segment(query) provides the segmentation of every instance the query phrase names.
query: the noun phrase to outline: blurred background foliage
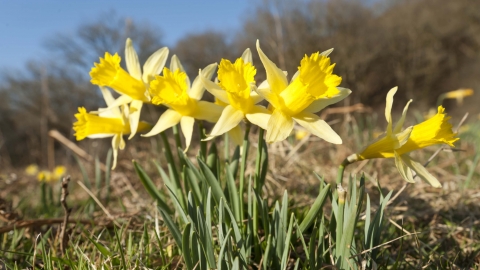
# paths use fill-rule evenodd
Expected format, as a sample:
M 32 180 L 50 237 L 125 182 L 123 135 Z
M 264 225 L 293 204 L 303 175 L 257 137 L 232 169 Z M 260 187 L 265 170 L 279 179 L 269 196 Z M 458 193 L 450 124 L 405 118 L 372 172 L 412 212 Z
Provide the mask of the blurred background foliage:
M 353 90 L 351 97 L 340 106 L 361 103 L 374 109 L 383 108 L 386 92 L 395 85 L 400 87 L 395 104 L 405 104 L 406 100 L 413 98 L 417 108 L 434 107 L 438 96 L 442 93 L 464 87 L 476 89 L 480 83 L 480 1 L 462 0 L 449 1 L 437 0 L 385 0 L 372 5 L 370 1 L 332 0 L 319 1 L 305 0 L 301 1 L 259 1 L 254 12 L 245 15 L 242 27 L 235 32 L 228 33 L 209 31 L 187 35 L 170 48 L 170 55 L 177 54 L 191 78 L 196 77 L 198 69 L 223 58 L 236 59 L 247 46 L 255 51 L 255 41 L 259 39 L 264 50 L 271 59 L 292 76 L 304 54 L 335 48 L 332 59 L 337 64 L 334 72 L 343 78 L 342 86 Z M 73 131 L 71 127 L 77 107 L 85 106 L 89 111 L 103 105 L 98 89 L 89 83 L 88 73 L 93 64 L 107 51 L 123 55 L 126 37 L 132 38 L 142 63 L 155 50 L 163 46 L 161 29 L 154 29 L 147 24 L 139 24 L 131 19 L 109 16 L 109 20 L 102 19 L 79 26 L 74 35 L 57 34 L 44 42 L 48 60 L 32 59 L 23 70 L 3 72 L 0 76 L 0 162 L 5 166 L 24 166 L 31 163 L 46 164 L 48 130 L 56 129 L 73 141 Z M 467 111 L 478 113 L 475 96 L 464 104 L 459 115 Z M 253 53 L 257 69 L 257 82 L 263 81 L 266 77 L 257 55 Z M 153 120 L 158 109 L 151 107 L 143 115 L 149 120 Z M 454 108 L 449 100 L 446 104 L 448 112 L 455 114 Z M 64 158 L 61 153 L 57 158 Z

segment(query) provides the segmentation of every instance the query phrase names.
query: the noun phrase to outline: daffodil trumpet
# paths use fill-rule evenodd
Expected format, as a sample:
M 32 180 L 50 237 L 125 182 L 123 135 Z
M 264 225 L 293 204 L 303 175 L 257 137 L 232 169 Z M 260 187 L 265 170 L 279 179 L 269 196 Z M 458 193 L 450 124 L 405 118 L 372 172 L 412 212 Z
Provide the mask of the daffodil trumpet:
M 141 136 L 147 137 L 153 136 L 162 132 L 167 129 L 180 123 L 181 130 L 184 135 L 186 143 L 185 151 L 187 151 L 190 145 L 193 133 L 195 119 L 200 120 L 205 120 L 213 123 L 219 119 L 222 109 L 222 107 L 210 102 L 200 100 L 205 90 L 201 82 L 204 76 L 210 78 L 213 74 L 216 68 L 216 64 L 212 64 L 206 67 L 202 73 L 190 84 L 190 81 L 178 58 L 174 55 L 172 58 L 170 68 L 164 68 L 162 76 L 157 75 L 154 80 L 151 81 L 149 91 L 152 98 L 152 103 L 156 105 L 164 105 L 168 108 L 161 116 L 150 132 Z
M 91 79 L 91 83 L 103 87 L 109 87 L 122 95 L 113 102 L 109 107 L 103 110 L 107 110 L 130 103 L 128 119 L 132 131 L 129 137 L 130 140 L 136 133 L 139 123 L 141 109 L 144 103 L 150 103 L 152 98 L 149 94 L 148 87 L 155 75 L 160 74 L 166 62 L 169 51 L 167 47 L 162 48 L 153 53 L 147 60 L 143 67 L 143 74 L 138 57 L 131 40 L 129 37 L 126 41 L 125 51 L 126 71 L 120 66 L 121 58 L 116 52 L 113 56 L 106 51 L 104 58 L 100 58 L 99 63 L 95 63 L 90 72 Z
M 271 114 L 265 107 L 256 104 L 264 99 L 254 91 L 256 89 L 254 77 L 256 73 L 256 70 L 252 63 L 252 57 L 250 49 L 246 49 L 240 58 L 236 59 L 234 63 L 226 59 L 222 59 L 219 65 L 218 72 L 218 83 L 213 82 L 202 76 L 202 81 L 206 89 L 216 98 L 218 103 L 225 104 L 221 116 L 208 136 L 207 140 L 223 134 L 230 131 L 233 138 L 237 144 L 240 142 L 241 132 L 238 126 L 242 120 L 246 120 L 258 126 L 263 129 L 267 129 L 267 124 Z
M 112 169 L 116 168 L 117 161 L 118 149 L 123 150 L 125 146 L 123 135 L 131 134 L 132 129 L 128 121 L 128 106 L 124 105 L 120 107 L 109 107 L 115 100 L 108 89 L 101 87 L 101 91 L 106 102 L 110 109 L 106 110 L 98 110 L 101 112 L 90 113 L 83 107 L 78 108 L 78 113 L 74 115 L 78 121 L 73 124 L 76 140 L 79 141 L 88 138 L 103 138 L 112 137 L 113 159 Z M 136 131 L 144 131 L 150 129 L 151 125 L 145 122 L 139 122 L 136 128 Z
M 393 126 L 391 112 L 393 101 L 393 97 L 397 90 L 397 86 L 388 92 L 386 102 L 385 115 L 387 122 L 387 131 L 361 151 L 350 156 L 343 162 L 339 169 L 339 175 L 337 179 L 337 184 L 341 183 L 344 169 L 347 165 L 357 161 L 378 158 L 394 158 L 396 167 L 403 179 L 410 183 L 415 183 L 413 172 L 434 187 L 441 187 L 441 183 L 431 174 L 427 171 L 423 165 L 409 156 L 410 152 L 433 145 L 444 144 L 454 147 L 454 143 L 459 139 L 452 130 L 452 125 L 447 121 L 451 118 L 445 114 L 445 109 L 441 106 L 438 107 L 437 114 L 431 118 L 421 123 L 402 130 L 409 104 L 412 100 L 407 103 L 398 122 Z
M 257 93 L 268 101 L 273 111 L 265 129 L 267 130 L 266 141 L 270 143 L 284 140 L 289 136 L 294 127 L 295 122 L 299 124 L 313 134 L 331 143 L 337 144 L 341 144 L 342 140 L 338 135 L 325 121 L 321 119 L 315 114 L 327 106 L 333 104 L 342 100 L 352 92 L 348 89 L 338 87 L 342 78 L 332 73 L 335 65 L 330 63 L 330 58 L 328 57 L 332 50 L 328 50 L 321 53 L 314 53 L 309 56 L 306 55 L 301 61 L 298 71 L 292 78 L 289 84 L 287 80 L 286 74 L 273 63 L 265 54 L 260 47 L 259 41 L 257 39 L 257 50 L 261 60 L 265 68 L 267 76 L 267 83 L 262 84 L 256 89 Z

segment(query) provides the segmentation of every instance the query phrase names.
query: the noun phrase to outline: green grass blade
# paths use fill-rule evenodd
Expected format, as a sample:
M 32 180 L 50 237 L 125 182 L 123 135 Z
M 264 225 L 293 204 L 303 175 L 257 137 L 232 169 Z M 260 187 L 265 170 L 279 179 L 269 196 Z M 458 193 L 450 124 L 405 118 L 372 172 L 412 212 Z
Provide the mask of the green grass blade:
M 182 240 L 182 249 L 185 265 L 188 270 L 193 270 L 194 266 L 190 253 L 191 251 L 189 237 L 190 237 L 191 223 L 187 223 L 183 231 Z
M 164 201 L 152 180 L 150 178 L 146 173 L 136 161 L 132 161 L 136 172 L 145 188 L 152 198 L 156 200 L 157 202 L 158 207 L 159 207 L 164 211 L 170 214 L 173 213 L 173 212 Z
M 166 213 L 163 209 L 159 208 L 160 213 L 165 223 L 168 228 L 178 247 L 181 248 L 182 246 L 182 239 L 180 231 L 171 218 L 168 213 Z
M 208 184 L 211 187 L 213 196 L 218 205 L 221 198 L 225 198 L 222 188 L 219 182 L 215 176 L 205 162 L 199 158 L 197 158 L 198 162 Z
M 310 227 L 316 218 L 320 213 L 328 195 L 330 191 L 330 184 L 327 184 L 322 190 L 315 200 L 313 204 L 307 213 L 305 217 L 301 223 L 299 227 L 300 228 L 300 232 L 303 233 Z

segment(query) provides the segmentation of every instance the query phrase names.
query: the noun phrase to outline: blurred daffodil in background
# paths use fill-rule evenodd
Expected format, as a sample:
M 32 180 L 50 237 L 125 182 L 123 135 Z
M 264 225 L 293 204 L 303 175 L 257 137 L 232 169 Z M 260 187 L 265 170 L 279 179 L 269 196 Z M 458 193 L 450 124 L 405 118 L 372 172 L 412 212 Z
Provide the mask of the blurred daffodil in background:
M 38 165 L 34 164 L 32 164 L 28 166 L 25 169 L 25 173 L 28 175 L 32 176 L 37 175 L 38 171 L 39 173 L 39 169 Z
M 206 67 L 203 72 L 196 77 L 191 85 L 189 79 L 179 59 L 174 55 L 171 61 L 170 69 L 164 68 L 162 77 L 158 75 L 151 81 L 149 90 L 152 97 L 152 103 L 156 105 L 164 105 L 169 108 L 161 115 L 158 121 L 149 133 L 142 135 L 146 137 L 153 136 L 179 123 L 186 140 L 186 146 L 185 151 L 189 148 L 192 138 L 195 119 L 216 122 L 219 118 L 222 111 L 222 107 L 216 104 L 209 102 L 200 100 L 205 90 L 203 86 L 201 78 L 210 79 L 214 73 L 217 64 L 212 64 Z
M 256 104 L 264 99 L 252 90 L 256 89 L 254 77 L 257 71 L 252 63 L 252 57 L 250 49 L 246 49 L 240 58 L 236 59 L 234 63 L 226 59 L 221 60 L 218 71 L 218 83 L 213 82 L 202 76 L 202 81 L 206 89 L 221 102 L 228 105 L 225 106 L 219 119 L 208 136 L 207 140 L 233 130 L 234 141 L 238 139 L 240 131 L 237 127 L 242 120 L 246 119 L 250 122 L 266 130 L 270 112 L 264 107 Z
M 333 73 L 334 63 L 332 65 L 328 56 L 332 50 L 330 50 L 320 53 L 315 53 L 302 59 L 297 73 L 293 77 L 289 85 L 285 73 L 274 64 L 264 53 L 260 47 L 259 41 L 257 39 L 257 49 L 261 60 L 266 70 L 268 84 L 261 85 L 256 91 L 270 103 L 273 111 L 272 115 L 268 122 L 267 127 L 266 141 L 270 143 L 281 141 L 288 137 L 292 130 L 296 122 L 313 134 L 331 143 L 341 144 L 342 140 L 338 135 L 325 121 L 321 119 L 315 114 L 327 106 L 340 101 L 346 97 L 352 92 L 348 89 L 336 87 L 341 83 L 341 78 Z
M 162 48 L 153 53 L 146 61 L 143 67 L 143 74 L 137 54 L 132 44 L 132 40 L 129 37 L 126 42 L 125 53 L 127 72 L 120 66 L 121 58 L 117 53 L 112 55 L 106 51 L 104 58 L 100 58 L 100 62 L 96 64 L 90 71 L 91 83 L 103 87 L 109 87 L 121 94 L 119 98 L 110 104 L 107 109 L 130 103 L 129 112 L 127 116 L 132 131 L 128 139 L 130 139 L 135 135 L 139 124 L 140 114 L 143 103 L 151 103 L 151 97 L 148 90 L 150 82 L 162 71 L 167 59 L 169 51 L 167 47 Z
M 66 167 L 64 166 L 56 166 L 53 171 L 46 170 L 42 170 L 37 173 L 37 180 L 41 182 L 56 182 L 60 180 L 62 178 L 61 177 L 65 176 L 66 172 Z
M 123 135 L 131 134 L 132 129 L 128 120 L 128 106 L 124 105 L 120 107 L 110 107 L 115 101 L 109 90 L 105 88 L 101 87 L 101 91 L 109 109 L 107 110 L 102 110 L 98 113 L 88 113 L 86 109 L 82 107 L 78 108 L 78 112 L 75 116 L 77 120 L 73 125 L 77 142 L 88 137 L 89 138 L 103 138 L 112 137 L 113 159 L 113 164 L 112 169 L 116 168 L 118 149 L 124 149 L 125 143 Z M 145 122 L 139 122 L 135 131 L 144 131 L 150 129 L 151 125 Z
M 437 101 L 437 106 L 441 105 L 444 99 L 456 99 L 458 105 L 459 105 L 463 104 L 463 100 L 465 97 L 472 96 L 474 93 L 473 89 L 469 88 L 461 88 L 456 90 L 447 92 L 440 95 Z
M 406 104 L 401 117 L 394 127 L 393 124 L 391 112 L 393 101 L 393 97 L 397 90 L 396 86 L 388 92 L 386 101 L 385 116 L 388 124 L 386 132 L 360 152 L 352 155 L 346 159 L 350 162 L 376 158 L 395 158 L 395 164 L 402 177 L 408 182 L 415 183 L 413 177 L 412 170 L 423 179 L 435 187 L 441 187 L 440 183 L 433 175 L 428 172 L 422 164 L 416 161 L 409 156 L 409 152 L 438 144 L 445 144 L 454 147 L 454 143 L 458 140 L 452 130 L 452 125 L 447 121 L 451 118 L 445 114 L 445 109 L 441 106 L 438 107 L 437 114 L 431 118 L 421 123 L 401 130 L 406 117 L 407 110 L 411 100 Z

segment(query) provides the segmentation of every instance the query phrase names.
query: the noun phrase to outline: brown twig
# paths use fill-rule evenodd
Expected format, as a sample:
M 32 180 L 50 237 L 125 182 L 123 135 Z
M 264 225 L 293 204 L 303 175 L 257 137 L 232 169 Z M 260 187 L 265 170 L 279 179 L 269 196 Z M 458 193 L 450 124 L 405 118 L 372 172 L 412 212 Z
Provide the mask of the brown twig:
M 63 178 L 62 182 L 62 186 L 61 203 L 65 214 L 63 222 L 61 226 L 60 235 L 61 240 L 60 244 L 60 248 L 63 255 L 65 254 L 66 247 L 68 244 L 68 237 L 66 231 L 70 213 L 71 211 L 72 210 L 68 208 L 66 201 L 66 199 L 69 193 L 68 192 L 68 184 L 70 180 L 70 176 L 68 176 Z

